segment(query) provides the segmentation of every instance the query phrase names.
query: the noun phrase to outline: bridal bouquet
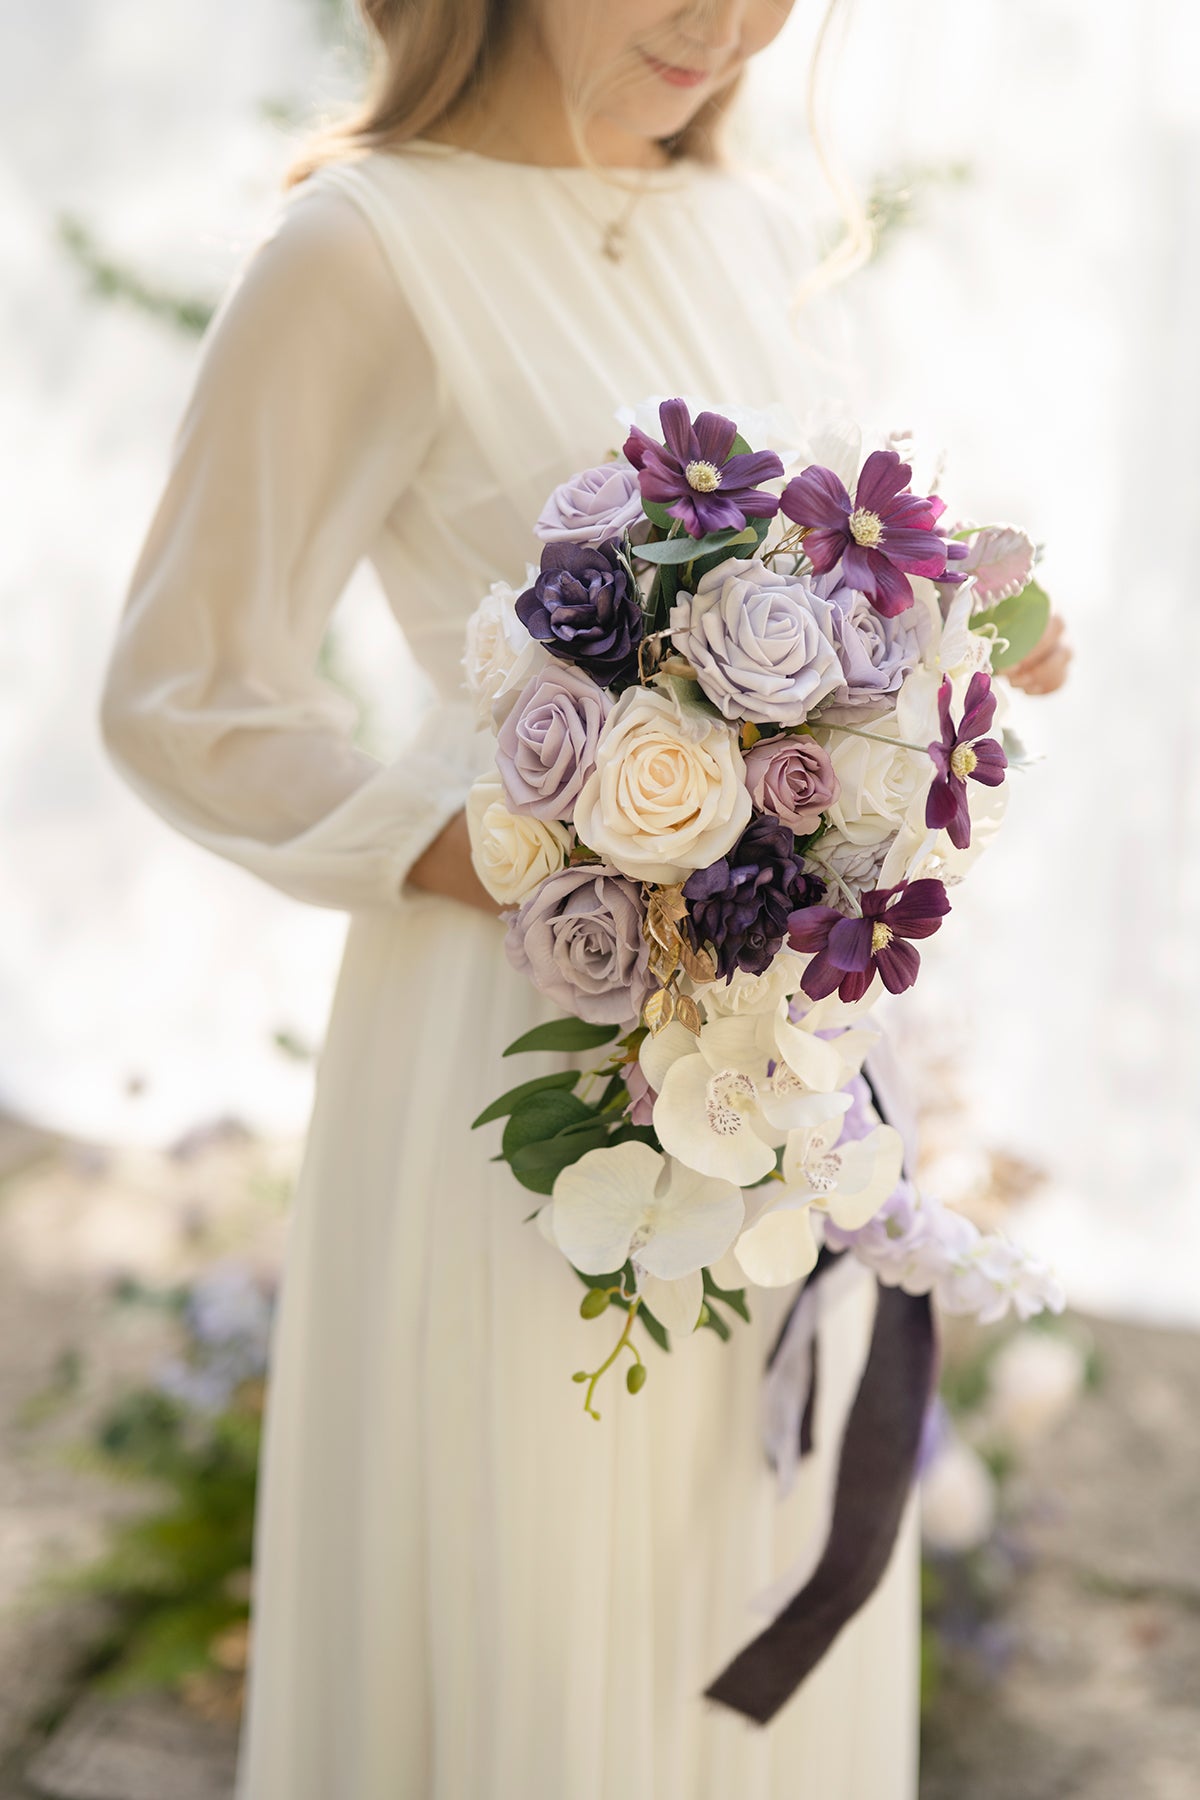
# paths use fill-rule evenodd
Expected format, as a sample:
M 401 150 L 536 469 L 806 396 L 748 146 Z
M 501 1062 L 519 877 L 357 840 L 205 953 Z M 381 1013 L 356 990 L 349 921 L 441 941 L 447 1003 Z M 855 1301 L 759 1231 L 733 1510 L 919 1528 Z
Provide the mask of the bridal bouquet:
M 477 781 L 466 806 L 476 872 L 508 913 L 507 956 L 568 1017 L 530 1032 L 508 1050 L 590 1053 L 590 1065 L 528 1079 L 486 1109 L 476 1124 L 505 1119 L 501 1152 L 519 1182 L 542 1198 L 536 1223 L 585 1282 L 584 1317 L 623 1312 L 621 1337 L 597 1370 L 576 1372 L 591 1412 L 598 1379 L 627 1352 L 626 1386 L 636 1393 L 647 1377 L 632 1329 L 637 1318 L 659 1343 L 702 1325 L 729 1336 L 728 1313 L 747 1317 L 746 1285 L 792 1285 L 815 1269 L 822 1245 L 857 1256 L 885 1282 L 989 1319 L 1063 1304 L 1049 1271 L 916 1189 L 902 1170 L 902 1139 L 875 1111 L 861 1067 L 874 1038 L 868 1014 L 881 989 L 901 994 L 919 977 L 921 942 L 942 927 L 954 888 L 1001 821 L 1017 740 L 1002 727 L 1002 672 L 1034 647 L 1049 617 L 1030 538 L 1011 526 L 948 526 L 942 498 L 914 493 L 900 439 L 864 450 L 861 432 L 843 425 L 813 436 L 789 469 L 773 450 L 753 451 L 731 420 L 672 399 L 631 425 L 622 456 L 579 474 L 550 495 L 535 528 L 545 548 L 522 593 L 497 584 L 471 619 L 465 668 L 482 720 L 495 731 L 495 766 Z

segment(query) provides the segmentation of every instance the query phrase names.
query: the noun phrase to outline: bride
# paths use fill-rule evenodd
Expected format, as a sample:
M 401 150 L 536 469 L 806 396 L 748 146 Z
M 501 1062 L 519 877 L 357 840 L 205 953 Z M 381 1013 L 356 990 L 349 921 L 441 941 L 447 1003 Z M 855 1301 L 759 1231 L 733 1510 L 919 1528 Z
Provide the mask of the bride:
M 107 749 L 129 783 L 177 829 L 301 900 L 351 915 L 294 1210 L 275 1334 L 258 1515 L 251 1676 L 238 1779 L 242 1800 L 913 1800 L 916 1780 L 918 1599 L 912 1506 L 881 1584 L 773 1725 L 762 1730 L 700 1696 L 796 1581 L 827 1516 L 839 1433 L 866 1354 L 874 1294 L 863 1270 L 825 1301 L 817 1442 L 790 1497 L 779 1501 L 760 1445 L 758 1399 L 764 1365 L 793 1294 L 769 1294 L 729 1346 L 703 1330 L 657 1359 L 646 1392 L 588 1420 L 564 1371 L 587 1364 L 593 1345 L 566 1262 L 523 1223 L 527 1199 L 471 1120 L 501 1085 L 501 1049 L 549 1010 L 504 958 L 504 926 L 472 870 L 461 808 L 483 754 L 461 688 L 465 621 L 492 581 L 520 582 L 539 505 L 554 486 L 622 441 L 616 408 L 654 394 L 801 411 L 817 396 L 788 308 L 807 267 L 805 229 L 763 184 L 722 164 L 718 128 L 744 65 L 778 34 L 789 5 L 765 0 L 361 0 L 379 43 L 378 81 L 360 116 L 316 145 L 216 313 L 112 652 L 101 713 Z M 394 616 L 439 696 L 386 766 L 355 748 L 353 707 L 318 671 L 322 633 L 349 575 L 363 555 L 374 562 Z M 1057 686 L 1068 656 L 1056 624 L 1018 678 L 1033 691 Z

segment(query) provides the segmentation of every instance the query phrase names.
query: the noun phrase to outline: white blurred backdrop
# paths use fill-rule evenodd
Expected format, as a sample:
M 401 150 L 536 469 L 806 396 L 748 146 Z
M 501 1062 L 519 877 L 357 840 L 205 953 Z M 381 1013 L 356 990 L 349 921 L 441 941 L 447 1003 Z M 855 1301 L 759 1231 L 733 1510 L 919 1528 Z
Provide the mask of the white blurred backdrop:
M 1063 695 L 1023 706 L 1022 725 L 1047 759 L 1015 780 L 1007 830 L 964 888 L 906 1016 L 917 1052 L 952 1058 L 981 1138 L 1038 1160 L 1053 1176 L 1045 1197 L 1017 1226 L 1057 1259 L 1076 1303 L 1137 1316 L 1200 1321 L 1200 760 L 1197 404 L 1200 400 L 1200 12 L 1186 0 L 932 0 L 856 0 L 828 119 L 858 187 L 881 191 L 893 219 L 876 262 L 843 290 L 850 344 L 846 391 L 861 408 L 951 453 L 945 491 L 967 517 L 1021 521 L 1048 547 L 1041 575 L 1070 622 L 1077 662 Z M 0 617 L 0 1107 L 85 1137 L 160 1142 L 224 1112 L 272 1134 L 301 1131 L 346 921 L 293 903 L 172 834 L 126 790 L 102 757 L 94 713 L 103 663 L 191 380 L 201 319 L 187 303 L 216 301 L 269 218 L 303 118 L 353 92 L 357 55 L 328 0 L 63 0 L 37 10 L 0 0 Z M 403 738 L 413 676 L 367 571 L 359 571 L 336 620 L 337 667 L 369 700 L 364 739 L 383 756 Z M 803 82 L 817 0 L 799 0 L 791 26 L 755 76 L 757 149 L 783 162 L 820 219 L 833 208 L 803 141 Z

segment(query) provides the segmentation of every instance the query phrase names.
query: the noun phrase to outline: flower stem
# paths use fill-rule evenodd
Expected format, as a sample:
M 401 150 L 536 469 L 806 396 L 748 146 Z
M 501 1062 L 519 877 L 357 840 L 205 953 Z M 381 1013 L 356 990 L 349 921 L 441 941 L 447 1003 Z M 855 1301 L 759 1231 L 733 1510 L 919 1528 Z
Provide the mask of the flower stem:
M 818 719 L 816 723 L 826 730 L 845 732 L 868 740 L 906 749 L 922 755 L 929 755 L 928 746 L 901 739 L 884 736 L 864 729 L 842 724 L 826 723 Z
M 597 1421 L 601 1416 L 593 1407 L 592 1402 L 597 1384 L 618 1359 L 623 1349 L 628 1348 L 638 1364 L 642 1360 L 636 1348 L 630 1341 L 630 1336 L 641 1300 L 636 1297 L 629 1305 L 625 1326 L 621 1335 L 607 1359 L 594 1371 L 589 1373 L 584 1410 Z

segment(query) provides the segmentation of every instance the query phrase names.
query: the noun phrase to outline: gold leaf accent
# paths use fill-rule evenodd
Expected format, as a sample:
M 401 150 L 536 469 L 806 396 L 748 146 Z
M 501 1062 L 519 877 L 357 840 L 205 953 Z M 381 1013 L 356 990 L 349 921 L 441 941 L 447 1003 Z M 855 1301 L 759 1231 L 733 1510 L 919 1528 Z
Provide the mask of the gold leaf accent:
M 699 1036 L 701 1029 L 701 1016 L 696 1002 L 690 995 L 678 994 L 675 998 L 674 1019 L 694 1035 Z
M 652 941 L 647 966 L 664 987 L 669 983 L 679 965 L 682 945 L 682 941 L 676 932 L 673 944 L 665 945 L 658 941 Z
M 675 999 L 670 989 L 663 988 L 648 998 L 643 1007 L 642 1017 L 652 1036 L 656 1036 L 671 1020 L 675 1013 Z
M 717 965 L 710 952 L 706 948 L 695 949 L 685 937 L 681 945 L 681 961 L 686 972 L 693 981 L 704 985 L 716 979 Z
M 666 946 L 671 944 L 678 938 L 677 922 L 686 916 L 687 908 L 680 885 L 654 889 L 648 896 L 644 932 Z

